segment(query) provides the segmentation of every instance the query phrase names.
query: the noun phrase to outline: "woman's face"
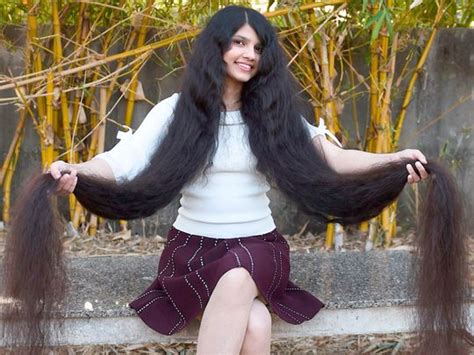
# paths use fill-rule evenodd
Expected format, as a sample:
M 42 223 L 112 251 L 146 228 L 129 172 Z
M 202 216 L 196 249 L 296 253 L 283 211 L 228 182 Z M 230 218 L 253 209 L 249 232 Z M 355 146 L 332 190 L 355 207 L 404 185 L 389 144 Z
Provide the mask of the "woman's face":
M 228 79 L 241 83 L 249 81 L 258 72 L 258 66 L 262 50 L 262 46 L 256 33 L 250 25 L 246 24 L 232 36 L 231 43 L 229 50 L 224 53 L 223 60 L 225 60 Z

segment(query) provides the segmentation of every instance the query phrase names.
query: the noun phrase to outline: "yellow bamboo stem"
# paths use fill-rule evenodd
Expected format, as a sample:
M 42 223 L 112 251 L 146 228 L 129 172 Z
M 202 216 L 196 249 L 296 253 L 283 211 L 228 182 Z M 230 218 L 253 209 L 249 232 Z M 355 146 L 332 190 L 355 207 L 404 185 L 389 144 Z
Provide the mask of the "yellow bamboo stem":
M 16 134 L 18 131 L 18 136 L 16 140 L 13 153 L 7 165 L 2 168 L 2 172 L 6 170 L 3 181 L 2 185 L 3 189 L 3 208 L 2 217 L 5 224 L 8 224 L 10 221 L 10 213 L 11 191 L 11 187 L 16 164 L 18 160 L 21 143 L 24 130 L 24 124 L 26 117 L 26 110 L 21 108 L 20 113 L 20 118 L 19 123 L 23 122 L 22 124 L 17 126 Z
M 33 72 L 42 72 L 42 64 L 41 57 L 37 40 L 37 24 L 36 17 L 37 9 L 39 4 L 34 4 L 33 5 L 31 1 L 27 1 L 28 11 L 27 24 L 28 22 L 28 48 L 30 49 L 32 56 Z M 46 114 L 46 101 L 44 97 L 36 98 L 37 105 L 37 109 L 39 117 L 38 121 L 40 122 L 36 128 L 40 131 L 41 129 L 41 121 L 45 120 Z M 44 153 L 45 151 L 44 146 L 44 142 L 40 135 L 41 161 L 45 161 Z
M 334 38 L 332 35 L 329 39 L 328 44 L 328 54 L 329 66 L 330 72 L 329 70 L 329 75 L 332 81 L 334 79 L 336 75 L 335 66 L 335 45 Z
M 264 16 L 268 18 L 280 16 L 285 15 L 290 12 L 293 11 L 302 11 L 311 10 L 315 8 L 322 7 L 330 5 L 335 5 L 347 3 L 349 2 L 346 0 L 327 0 L 325 1 L 321 1 L 313 2 L 309 4 L 301 5 L 303 6 L 288 7 L 280 9 L 270 12 L 263 13 Z
M 57 66 L 62 61 L 63 57 L 63 50 L 61 40 L 61 31 L 59 15 L 58 4 L 58 0 L 51 0 L 52 17 L 53 29 L 53 56 L 54 62 Z M 53 115 L 53 121 L 52 125 L 54 134 L 59 134 L 59 108 L 54 106 Z M 59 153 L 55 149 L 54 148 L 53 151 L 53 161 Z M 61 101 L 66 100 L 67 105 L 67 100 L 66 95 L 60 94 Z M 61 107 L 62 112 L 64 115 L 64 108 Z M 63 105 L 63 103 L 60 104 Z
M 395 60 L 398 47 L 398 33 L 393 38 L 390 58 L 386 66 L 387 77 L 384 78 L 385 82 L 382 105 L 380 113 L 381 131 L 381 137 L 378 139 L 383 143 L 379 148 L 379 152 L 389 152 L 392 150 L 391 139 L 391 117 L 390 113 L 391 91 L 395 70 Z M 393 237 L 395 236 L 396 230 L 396 202 L 395 202 L 387 208 L 383 213 L 387 215 L 382 215 L 382 225 L 385 235 L 385 246 L 387 247 L 391 245 Z
M 61 62 L 63 55 L 61 41 L 61 36 L 59 16 L 58 9 L 58 4 L 57 0 L 51 0 L 52 11 L 53 25 L 53 31 L 54 35 L 53 39 L 54 53 L 54 60 L 55 64 L 59 64 Z
M 329 129 L 336 133 L 340 132 L 340 128 L 334 100 L 334 91 L 331 76 L 330 74 L 334 69 L 330 67 L 331 62 L 333 65 L 335 61 L 330 61 L 328 55 L 328 40 L 327 42 L 325 31 L 321 28 L 319 44 L 319 51 L 321 67 L 323 96 L 322 100 L 325 106 L 325 116 L 328 122 Z M 326 248 L 331 248 L 334 243 L 335 224 L 329 223 L 326 229 L 326 240 L 325 242 Z
M 46 139 L 44 143 L 45 149 L 45 161 L 43 161 L 43 166 L 45 167 L 49 166 L 52 162 L 54 158 L 54 142 L 53 119 L 53 114 L 54 110 L 53 103 L 54 79 L 54 76 L 52 72 L 49 72 L 47 79 L 47 94 L 46 98 L 47 112 L 44 131 L 46 132 Z
M 83 212 L 82 204 L 81 206 L 78 202 L 77 204 L 76 202 L 76 206 L 74 210 L 74 215 L 72 219 L 72 222 L 75 229 L 78 229 L 80 222 L 81 216 Z
M 104 151 L 105 143 L 106 119 L 105 121 L 107 102 L 107 89 L 104 87 L 100 87 L 99 111 L 99 115 L 100 125 L 98 130 L 97 139 L 97 149 L 98 153 L 102 153 Z M 89 235 L 95 236 L 97 232 L 97 216 L 92 214 L 90 218 L 89 229 Z
M 26 109 L 22 109 L 20 112 L 20 117 L 15 130 L 15 133 L 6 156 L 4 162 L 3 160 L 2 168 L 0 172 L 0 185 L 3 185 L 5 176 L 12 159 L 19 144 L 21 136 L 22 136 L 26 121 Z
M 338 120 L 337 113 L 335 109 L 333 87 L 330 75 L 329 61 L 328 57 L 326 36 L 323 30 L 321 34 L 320 47 L 320 55 L 321 65 L 323 80 L 323 102 L 325 103 L 326 115 L 325 115 L 328 122 L 329 129 L 336 133 L 340 131 L 340 126 Z
M 356 99 L 355 95 L 352 95 L 351 104 L 352 102 L 352 116 L 355 128 L 356 142 L 360 150 L 364 149 L 361 144 L 362 142 L 360 135 L 359 124 L 359 120 L 357 111 Z M 354 70 L 349 70 L 349 76 L 352 88 L 356 87 L 355 86 Z M 363 222 L 360 227 L 360 231 L 364 233 L 368 231 L 368 222 Z M 348 60 L 351 67 L 353 67 L 352 50 L 353 49 L 349 48 L 348 55 Z
M 377 225 L 378 227 L 377 217 L 376 217 L 374 218 L 373 218 L 368 222 L 369 224 L 367 241 L 368 243 L 366 244 L 373 246 L 376 244 L 377 234 Z
M 375 152 L 376 150 L 377 125 L 378 125 L 377 119 L 378 115 L 378 106 L 379 88 L 378 79 L 379 57 L 378 49 L 379 47 L 379 43 L 378 38 L 371 43 L 370 48 L 370 117 L 370 121 L 366 131 L 366 148 L 368 151 Z M 372 13 L 374 16 L 377 12 L 378 6 L 376 5 L 372 7 Z
M 87 22 L 86 19 L 86 13 L 87 3 L 80 3 L 79 16 L 78 24 L 76 32 L 75 49 L 74 53 L 76 58 L 80 58 L 84 50 L 83 43 L 86 36 L 87 38 L 88 33 L 86 33 L 84 27 Z M 79 116 L 82 95 L 84 89 L 76 89 L 73 94 L 72 115 L 70 121 L 74 123 L 74 131 L 70 133 L 73 138 L 76 133 Z M 69 151 L 69 161 L 73 163 L 80 160 L 76 151 L 69 148 L 66 150 Z M 77 82 L 83 82 L 83 72 L 79 72 L 77 78 Z M 75 205 L 71 205 L 71 209 L 73 210 Z
M 333 223 L 328 223 L 327 226 L 326 230 L 325 247 L 327 250 L 331 249 L 334 243 L 335 224 Z
M 359 229 L 361 233 L 367 233 L 369 229 L 369 225 L 368 221 L 367 221 L 360 223 Z
M 60 95 L 61 108 L 62 114 L 62 123 L 64 139 L 65 146 L 65 150 L 71 153 L 67 155 L 67 159 L 70 163 L 74 163 L 74 155 L 71 148 L 72 148 L 71 130 L 70 123 L 69 113 L 68 102 L 66 94 L 62 91 Z M 69 209 L 71 221 L 74 216 L 74 210 L 76 202 L 76 198 L 73 194 L 69 194 Z
M 132 71 L 132 76 L 128 91 L 127 103 L 125 115 L 125 125 L 130 126 L 132 122 L 135 103 L 136 92 L 138 84 L 138 75 L 134 75 L 141 67 L 141 63 L 137 63 Z M 148 16 L 153 8 L 154 0 L 147 0 L 146 4 L 146 8 L 138 31 L 137 46 L 138 48 L 144 45 L 147 32 L 147 22 Z
M 387 247 L 391 245 L 393 239 L 396 234 L 397 225 L 396 214 L 397 206 L 397 202 L 394 202 L 394 203 L 390 205 L 388 209 L 389 211 L 389 228 L 387 231 L 387 233 L 385 241 L 385 246 Z

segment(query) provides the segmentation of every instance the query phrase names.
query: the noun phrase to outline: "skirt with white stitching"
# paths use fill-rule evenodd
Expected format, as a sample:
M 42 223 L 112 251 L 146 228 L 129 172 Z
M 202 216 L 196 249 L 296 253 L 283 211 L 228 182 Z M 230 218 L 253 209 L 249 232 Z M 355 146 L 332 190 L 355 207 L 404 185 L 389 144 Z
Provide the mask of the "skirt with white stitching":
M 219 239 L 188 234 L 173 227 L 169 230 L 167 242 L 160 258 L 157 277 L 149 287 L 129 305 L 149 327 L 164 335 L 171 335 L 183 329 L 198 315 L 203 311 L 220 277 L 232 268 L 243 267 L 249 272 L 270 310 L 286 322 L 293 324 L 299 324 L 312 318 L 325 305 L 308 292 L 301 289 L 289 280 L 290 269 L 288 244 L 284 238 L 276 229 L 268 233 L 250 237 L 227 239 Z

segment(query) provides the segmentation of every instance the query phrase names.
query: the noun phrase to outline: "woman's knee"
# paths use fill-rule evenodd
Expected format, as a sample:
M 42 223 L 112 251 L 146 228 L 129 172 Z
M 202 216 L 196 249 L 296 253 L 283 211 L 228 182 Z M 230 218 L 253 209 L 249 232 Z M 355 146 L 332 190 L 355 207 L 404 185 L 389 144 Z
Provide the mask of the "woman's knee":
M 249 273 L 246 269 L 242 267 L 238 267 L 230 270 L 223 274 L 219 280 L 215 288 L 222 288 L 228 291 L 227 293 L 236 295 L 240 297 L 247 296 L 253 298 L 257 297 L 258 293 L 258 289 L 253 279 Z

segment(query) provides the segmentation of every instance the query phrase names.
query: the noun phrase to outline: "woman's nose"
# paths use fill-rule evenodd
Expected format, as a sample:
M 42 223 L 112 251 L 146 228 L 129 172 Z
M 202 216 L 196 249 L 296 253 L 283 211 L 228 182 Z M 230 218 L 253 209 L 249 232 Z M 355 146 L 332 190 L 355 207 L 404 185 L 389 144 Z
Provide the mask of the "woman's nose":
M 255 49 L 253 47 L 249 46 L 247 46 L 245 51 L 244 53 L 244 57 L 249 59 L 254 60 L 256 56 Z

